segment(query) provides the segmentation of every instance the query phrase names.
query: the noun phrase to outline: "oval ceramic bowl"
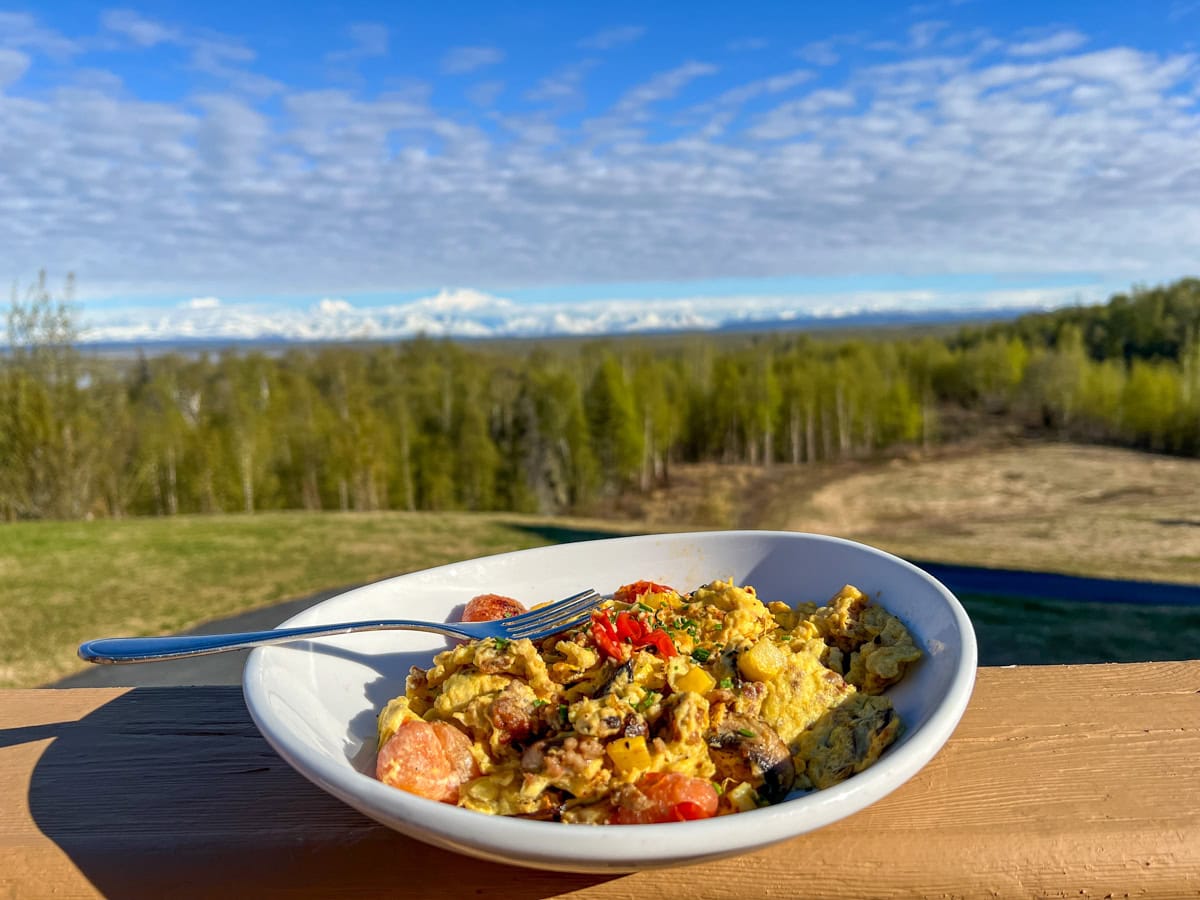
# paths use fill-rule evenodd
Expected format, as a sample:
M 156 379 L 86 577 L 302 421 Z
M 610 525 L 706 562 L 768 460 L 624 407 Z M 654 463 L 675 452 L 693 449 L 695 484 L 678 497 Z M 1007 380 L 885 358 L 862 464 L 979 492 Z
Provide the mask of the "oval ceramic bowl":
M 607 539 L 496 555 L 396 577 L 347 592 L 310 608 L 284 624 L 297 625 L 398 616 L 446 621 L 475 594 L 493 592 L 514 596 L 529 605 L 565 597 L 589 586 L 608 594 L 624 583 L 646 579 L 689 590 L 720 578 L 754 586 L 763 600 L 823 603 L 849 582 L 905 621 L 925 656 L 889 694 L 905 726 L 901 737 L 872 767 L 829 789 L 797 796 L 770 807 L 715 819 L 658 825 L 589 827 L 490 816 L 430 801 L 381 784 L 372 777 L 378 710 L 402 691 L 410 665 L 426 665 L 448 643 L 433 635 L 415 632 L 368 633 L 255 649 L 245 666 L 244 691 L 249 712 L 265 737 L 287 762 L 314 783 L 374 819 L 420 841 L 497 862 L 564 871 L 619 872 L 692 863 L 743 853 L 808 832 L 850 815 L 890 793 L 919 771 L 947 741 L 968 703 L 976 671 L 976 643 L 970 621 L 955 597 L 934 578 L 899 558 L 861 544 L 830 537 L 788 532 L 708 532 Z

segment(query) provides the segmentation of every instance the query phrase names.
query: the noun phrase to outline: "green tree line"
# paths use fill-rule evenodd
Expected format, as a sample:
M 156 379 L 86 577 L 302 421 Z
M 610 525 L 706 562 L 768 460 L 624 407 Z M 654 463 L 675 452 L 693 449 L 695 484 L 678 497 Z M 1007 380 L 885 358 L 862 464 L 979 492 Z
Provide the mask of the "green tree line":
M 42 278 L 10 304 L 7 351 L 0 367 L 0 518 L 156 515 L 275 509 L 586 511 L 595 501 L 667 482 L 674 464 L 701 461 L 773 466 L 861 457 L 952 438 L 956 410 L 1012 421 L 1053 435 L 1200 456 L 1200 282 L 1190 279 L 1113 298 L 1106 306 L 1072 308 L 940 337 L 899 338 L 876 332 L 855 339 L 819 340 L 801 333 L 469 344 L 423 338 L 371 345 L 293 346 L 281 352 L 171 353 L 118 361 L 79 350 L 72 320 L 69 285 L 56 297 Z

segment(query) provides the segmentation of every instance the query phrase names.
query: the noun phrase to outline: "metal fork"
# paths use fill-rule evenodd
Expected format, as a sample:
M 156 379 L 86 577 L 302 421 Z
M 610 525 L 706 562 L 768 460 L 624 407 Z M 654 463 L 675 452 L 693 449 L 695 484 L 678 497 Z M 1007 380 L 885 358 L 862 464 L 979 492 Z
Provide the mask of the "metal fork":
M 536 640 L 581 624 L 589 618 L 592 610 L 602 598 L 595 590 L 590 589 L 550 605 L 515 617 L 492 621 L 444 623 L 410 620 L 376 620 L 286 628 L 231 634 L 97 639 L 80 644 L 78 656 L 85 661 L 101 664 L 138 663 L 183 658 L 282 643 L 305 639 L 379 630 L 415 630 L 469 639 L 496 638 L 508 640 L 527 639 Z

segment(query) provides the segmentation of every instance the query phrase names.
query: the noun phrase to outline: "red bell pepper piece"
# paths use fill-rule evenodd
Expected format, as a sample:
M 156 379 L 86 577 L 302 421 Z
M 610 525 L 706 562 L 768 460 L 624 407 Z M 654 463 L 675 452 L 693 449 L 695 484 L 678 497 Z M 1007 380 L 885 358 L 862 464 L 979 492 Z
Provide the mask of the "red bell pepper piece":
M 603 613 L 599 611 L 593 611 L 592 618 L 591 634 L 594 641 L 601 651 L 611 658 L 619 660 L 626 659 L 627 653 L 620 641 L 615 624 Z
M 641 620 L 626 611 L 618 612 L 615 623 L 602 613 L 593 611 L 591 632 L 596 645 L 611 658 L 623 661 L 629 658 L 631 650 L 653 647 L 660 656 L 667 658 L 677 655 L 677 649 L 667 632 L 661 628 L 649 630 Z

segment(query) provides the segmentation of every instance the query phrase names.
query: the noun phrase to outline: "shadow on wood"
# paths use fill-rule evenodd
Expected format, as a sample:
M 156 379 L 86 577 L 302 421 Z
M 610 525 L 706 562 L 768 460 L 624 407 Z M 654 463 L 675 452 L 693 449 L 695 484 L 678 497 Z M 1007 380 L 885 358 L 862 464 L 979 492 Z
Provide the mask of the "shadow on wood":
M 483 896 L 502 890 L 506 896 L 547 897 L 607 880 L 602 876 L 523 872 L 519 879 L 510 867 L 468 859 L 409 839 L 371 821 L 303 779 L 267 745 L 246 713 L 237 688 L 218 686 L 179 691 L 168 688 L 136 688 L 95 709 L 79 721 L 0 730 L 0 747 L 53 738 L 36 765 L 29 787 L 28 808 L 38 828 L 60 848 L 103 895 L 116 897 L 211 896 L 232 890 L 243 896 L 301 893 L 326 896 L 355 894 L 409 896 Z

